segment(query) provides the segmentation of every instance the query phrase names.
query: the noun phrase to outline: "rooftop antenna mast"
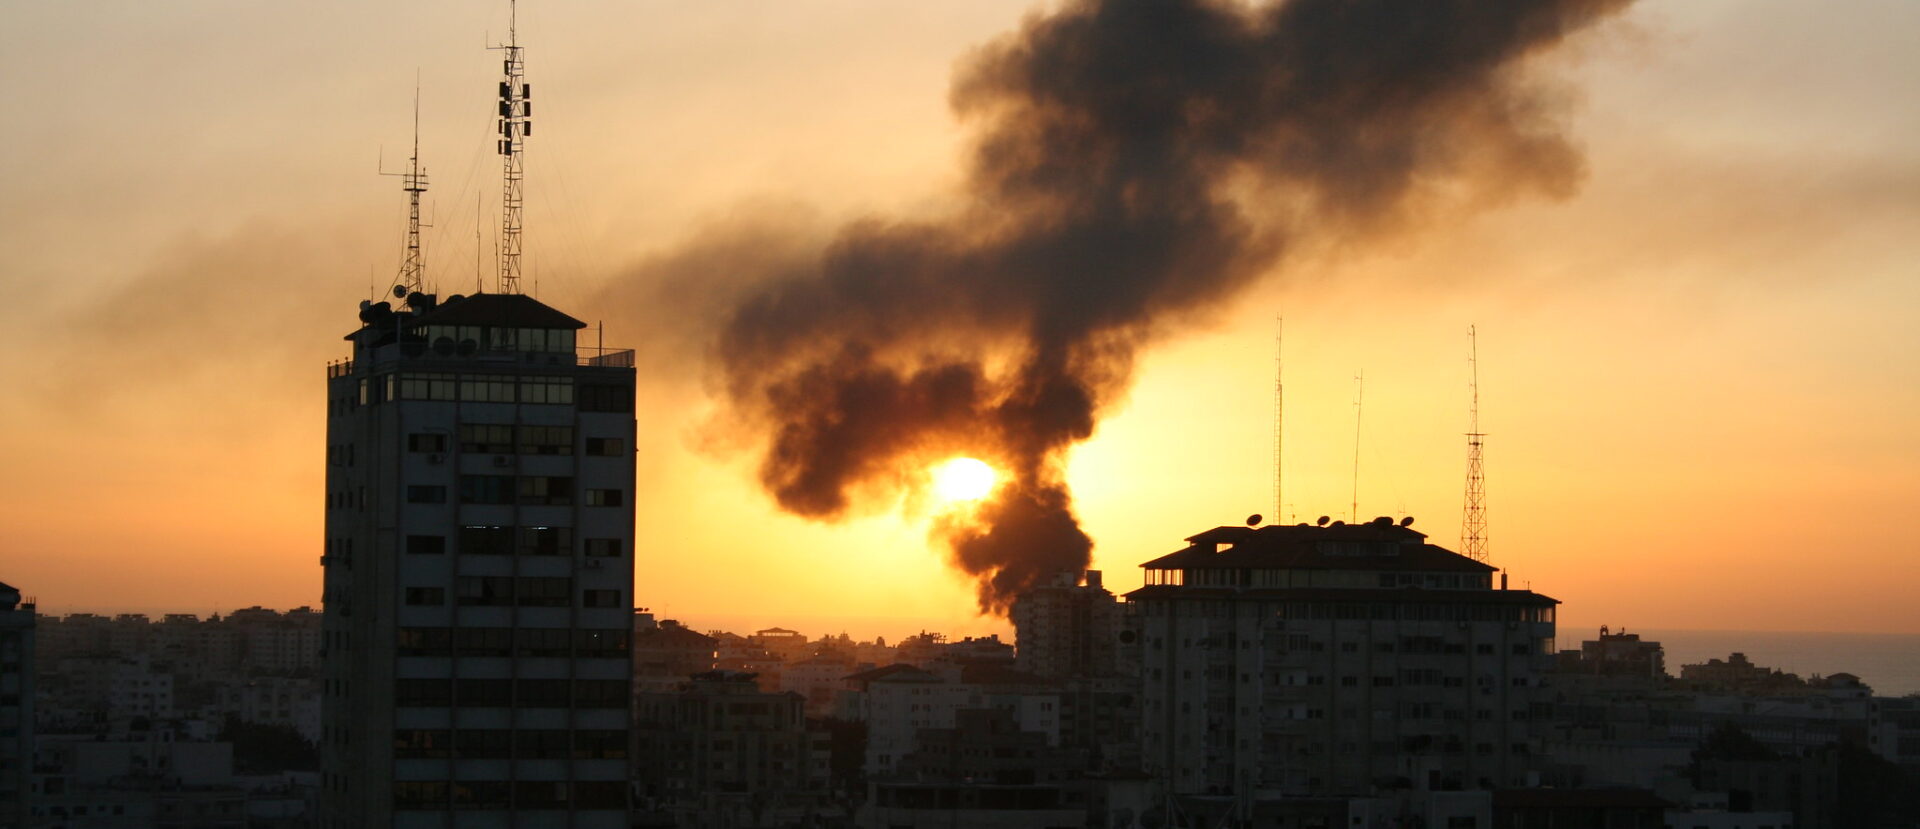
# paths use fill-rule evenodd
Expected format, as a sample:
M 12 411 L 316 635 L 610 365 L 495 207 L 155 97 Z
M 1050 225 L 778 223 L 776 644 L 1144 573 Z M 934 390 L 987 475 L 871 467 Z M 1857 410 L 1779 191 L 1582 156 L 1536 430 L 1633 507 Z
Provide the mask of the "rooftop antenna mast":
M 1357 496 L 1357 485 L 1360 462 L 1361 419 L 1364 384 L 1364 370 L 1355 375 L 1356 384 L 1354 397 L 1355 419 L 1354 453 L 1352 470 L 1352 498 L 1350 510 L 1350 523 L 1358 523 Z
M 524 141 L 531 133 L 530 85 L 524 82 L 524 64 L 521 47 L 517 45 L 515 4 L 510 1 L 509 37 L 507 44 L 488 48 L 504 51 L 503 78 L 498 87 L 497 151 L 503 158 L 502 201 L 503 209 L 499 250 L 498 291 L 507 294 L 520 294 L 523 200 L 522 182 L 524 174 Z
M 1284 400 L 1283 383 L 1283 318 L 1276 316 L 1273 451 L 1273 490 L 1274 524 L 1285 524 L 1283 490 L 1283 404 Z
M 431 225 L 422 225 L 420 213 L 421 194 L 429 188 L 426 170 L 419 164 L 419 121 L 420 101 L 418 76 L 417 78 L 414 100 L 413 149 L 405 172 L 391 173 L 381 170 L 380 175 L 398 176 L 402 178 L 403 190 L 409 196 L 409 210 L 405 252 L 397 282 L 408 295 L 424 291 L 424 262 L 421 249 L 420 229 Z
M 1475 561 L 1485 563 L 1487 559 L 1486 542 L 1485 487 L 1483 472 L 1483 446 L 1485 434 L 1480 431 L 1478 420 L 1477 365 L 1477 330 L 1471 324 L 1469 328 L 1470 400 L 1470 421 L 1467 435 L 1468 458 L 1462 527 L 1462 553 Z

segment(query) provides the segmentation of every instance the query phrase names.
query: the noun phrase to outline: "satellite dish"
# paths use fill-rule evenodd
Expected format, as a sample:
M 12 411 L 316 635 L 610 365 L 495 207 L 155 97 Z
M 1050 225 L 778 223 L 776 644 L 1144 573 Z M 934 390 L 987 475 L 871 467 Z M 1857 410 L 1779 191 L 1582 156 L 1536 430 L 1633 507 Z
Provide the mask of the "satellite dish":
M 1261 523 L 1263 516 L 1260 514 L 1251 514 L 1246 520 L 1246 524 L 1249 526 L 1257 526 Z
M 407 292 L 405 286 L 401 285 L 395 285 L 392 289 L 393 296 L 396 298 L 403 298 L 407 296 Z
M 1415 519 L 1409 515 L 1402 518 L 1398 524 L 1401 527 L 1406 527 L 1411 525 Z
M 1330 520 L 1330 516 L 1322 515 L 1316 521 L 1316 526 L 1326 526 Z
M 433 349 L 438 355 L 447 356 L 453 354 L 456 348 L 456 343 L 452 338 L 443 336 L 436 339 L 433 344 Z
M 472 339 L 464 339 L 459 341 L 456 347 L 457 353 L 463 356 L 469 356 L 477 352 L 478 348 L 477 342 Z

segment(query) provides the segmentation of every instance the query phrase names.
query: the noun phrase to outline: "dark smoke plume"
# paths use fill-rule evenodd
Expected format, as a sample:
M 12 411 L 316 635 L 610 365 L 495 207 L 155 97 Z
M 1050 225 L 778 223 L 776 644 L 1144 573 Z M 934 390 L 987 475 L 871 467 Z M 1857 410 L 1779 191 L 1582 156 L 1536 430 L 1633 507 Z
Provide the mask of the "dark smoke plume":
M 1273 269 L 1302 244 L 1365 240 L 1439 211 L 1485 205 L 1529 190 L 1565 196 L 1581 177 L 1581 158 L 1560 132 L 1554 102 L 1521 75 L 1525 60 L 1625 6 L 1630 0 L 1298 0 L 1251 7 L 1226 0 L 1081 0 L 1027 21 L 1021 30 L 972 54 L 956 75 L 951 105 L 977 129 L 962 208 L 935 223 L 873 220 L 843 228 L 819 256 L 748 292 L 728 318 L 716 346 L 730 415 L 768 440 L 760 476 L 784 509 L 808 517 L 835 519 L 864 495 L 910 489 L 929 464 L 957 454 L 974 455 L 998 467 L 1007 481 L 972 514 L 937 522 L 957 566 L 977 578 L 982 611 L 1004 612 L 1015 593 L 1055 573 L 1085 568 L 1092 544 L 1077 523 L 1063 475 L 1063 450 L 1093 434 L 1098 415 L 1127 385 L 1136 351 L 1166 329 L 1198 318 Z

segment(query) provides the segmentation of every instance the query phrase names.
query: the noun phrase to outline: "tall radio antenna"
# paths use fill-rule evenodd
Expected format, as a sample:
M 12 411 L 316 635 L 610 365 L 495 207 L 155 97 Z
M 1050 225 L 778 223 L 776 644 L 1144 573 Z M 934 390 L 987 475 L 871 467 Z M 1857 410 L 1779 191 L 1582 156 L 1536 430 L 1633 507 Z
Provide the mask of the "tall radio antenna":
M 520 294 L 522 209 L 523 204 L 522 183 L 524 172 L 524 141 L 531 133 L 530 85 L 524 82 L 524 64 L 521 47 L 517 45 L 515 5 L 510 1 L 509 37 L 507 44 L 488 48 L 504 51 L 503 78 L 498 87 L 497 149 L 503 160 L 502 195 L 502 221 L 500 238 L 498 288 L 502 294 Z
M 1469 430 L 1467 434 L 1468 458 L 1462 526 L 1461 552 L 1475 561 L 1485 563 L 1487 559 L 1486 540 L 1485 486 L 1483 471 L 1483 446 L 1485 434 L 1480 431 L 1478 420 L 1477 365 L 1477 332 L 1475 326 L 1469 326 L 1470 399 Z
M 1358 523 L 1357 497 L 1358 485 L 1358 473 L 1360 464 L 1361 419 L 1364 384 L 1364 370 L 1356 374 L 1354 399 L 1355 423 L 1354 451 L 1352 473 L 1352 496 L 1350 516 L 1350 523 Z
M 1273 430 L 1273 523 L 1284 524 L 1283 471 L 1283 405 L 1284 401 L 1283 382 L 1283 319 L 1276 315 L 1275 346 L 1274 425 Z
M 420 229 L 431 225 L 422 225 L 420 210 L 421 194 L 428 189 L 428 174 L 419 161 L 419 119 L 420 105 L 419 82 L 417 76 L 414 100 L 412 152 L 405 172 L 388 172 L 383 169 L 379 171 L 381 175 L 402 177 L 403 191 L 409 195 L 409 210 L 405 250 L 397 284 L 403 286 L 407 294 L 424 291 L 424 262 L 422 254 Z

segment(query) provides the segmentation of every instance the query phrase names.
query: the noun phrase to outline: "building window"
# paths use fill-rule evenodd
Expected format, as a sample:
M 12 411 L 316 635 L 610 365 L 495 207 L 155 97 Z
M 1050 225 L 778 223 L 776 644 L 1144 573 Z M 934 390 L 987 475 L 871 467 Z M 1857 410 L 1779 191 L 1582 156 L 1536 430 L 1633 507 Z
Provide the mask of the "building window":
M 459 656 L 477 656 L 504 657 L 512 655 L 512 628 L 475 627 L 464 627 L 456 629 L 454 643 Z M 463 694 L 461 704 L 468 704 Z
M 550 455 L 572 455 L 574 447 L 574 429 L 569 426 L 522 426 L 519 430 L 519 452 L 523 454 Z
M 457 604 L 465 606 L 507 606 L 512 604 L 513 579 L 509 577 L 459 577 L 457 581 Z
M 396 637 L 396 653 L 401 656 L 448 656 L 450 651 L 450 633 L 447 627 L 412 627 L 398 629 Z
M 405 553 L 410 554 L 444 554 L 446 537 L 437 535 L 407 535 L 405 542 Z
M 479 759 L 505 758 L 511 756 L 511 731 L 504 729 L 463 729 L 455 735 L 455 753 L 457 757 Z
M 582 729 L 574 732 L 574 749 L 573 756 L 578 759 L 624 759 L 627 755 L 628 735 L 626 731 L 618 730 Z
M 556 729 L 520 729 L 515 732 L 515 756 L 519 758 L 533 758 L 554 759 L 565 758 L 570 752 L 568 731 Z
M 621 438 L 589 437 L 585 439 L 585 454 L 595 456 L 618 456 L 624 453 L 624 442 Z
M 532 505 L 565 505 L 572 503 L 573 487 L 573 478 L 558 476 L 525 476 L 518 479 L 518 503 Z
M 618 489 L 590 489 L 586 490 L 585 506 L 623 506 L 623 491 Z
M 450 734 L 448 730 L 430 729 L 399 729 L 394 732 L 394 757 L 399 758 L 446 758 L 450 752 Z
M 516 654 L 523 657 L 565 657 L 569 655 L 570 639 L 570 628 L 521 628 L 516 631 Z
M 532 404 L 546 404 L 569 405 L 574 402 L 574 386 L 571 378 L 559 377 L 535 377 L 521 379 L 520 386 L 521 402 Z
M 584 679 L 575 681 L 573 705 L 577 708 L 626 708 L 629 703 L 629 682 L 622 680 L 606 680 Z
M 611 557 L 621 555 L 623 550 L 622 540 L 617 538 L 589 538 L 584 541 L 583 549 L 584 555 L 598 557 Z
M 513 552 L 514 529 L 506 526 L 489 526 L 475 525 L 461 527 L 459 531 L 459 552 L 464 555 L 506 555 Z
M 461 502 L 465 504 L 505 504 L 512 503 L 514 480 L 513 476 L 495 475 L 462 475 L 460 479 Z
M 441 504 L 446 502 L 446 487 L 437 485 L 408 485 L 406 489 L 407 502 L 421 504 Z
M 447 805 L 448 783 L 441 781 L 395 781 L 392 788 L 395 809 L 444 809 Z
M 440 453 L 447 451 L 448 441 L 448 435 L 441 433 L 413 433 L 408 435 L 408 451 L 413 452 Z
M 403 678 L 395 681 L 395 701 L 397 705 L 417 707 L 444 707 L 451 703 L 451 681 L 444 679 L 419 679 Z
M 583 384 L 577 390 L 578 408 L 584 412 L 606 412 L 625 413 L 634 411 L 634 392 L 632 386 Z
M 582 600 L 582 606 L 590 608 L 610 608 L 620 606 L 620 600 L 621 592 L 616 589 L 588 589 L 583 591 Z
M 410 606 L 440 606 L 445 604 L 445 589 L 440 587 L 408 587 L 405 591 L 405 603 Z
M 628 631 L 620 629 L 595 630 L 585 629 L 575 629 L 575 655 L 581 657 L 617 657 L 626 655 L 628 648 Z
M 513 452 L 513 426 L 502 424 L 472 423 L 462 423 L 459 428 L 460 449 L 464 452 L 472 452 L 502 454 Z
M 460 400 L 467 402 L 504 402 L 509 403 L 515 401 L 515 382 L 513 376 L 501 375 L 467 375 L 461 377 L 459 382 Z
M 561 781 L 515 781 L 514 786 L 514 803 L 516 809 L 565 809 L 568 802 L 568 783 Z M 564 740 L 567 732 L 559 732 Z
M 534 606 L 563 607 L 568 605 L 570 600 L 571 583 L 569 579 L 561 577 L 526 577 L 517 580 L 515 602 L 519 606 Z
M 536 526 L 518 528 L 519 540 L 518 553 L 522 555 L 567 555 L 572 553 L 572 527 L 555 527 Z
M 503 679 L 459 679 L 455 688 L 459 705 L 467 707 L 506 707 L 512 704 L 512 691 L 511 680 Z
M 529 707 L 542 708 L 561 708 L 568 707 L 570 702 L 569 681 L 565 679 L 521 679 L 516 681 L 516 691 L 515 706 L 519 708 Z M 561 656 L 565 653 L 565 631 L 556 629 L 562 635 Z M 521 633 L 529 632 L 526 628 Z
M 508 783 L 503 781 L 458 781 L 452 784 L 453 803 L 454 809 L 505 809 L 510 807 L 510 788 Z
M 456 396 L 456 381 L 454 375 L 441 373 L 403 373 L 400 378 L 400 395 L 403 399 L 420 400 L 453 400 Z

